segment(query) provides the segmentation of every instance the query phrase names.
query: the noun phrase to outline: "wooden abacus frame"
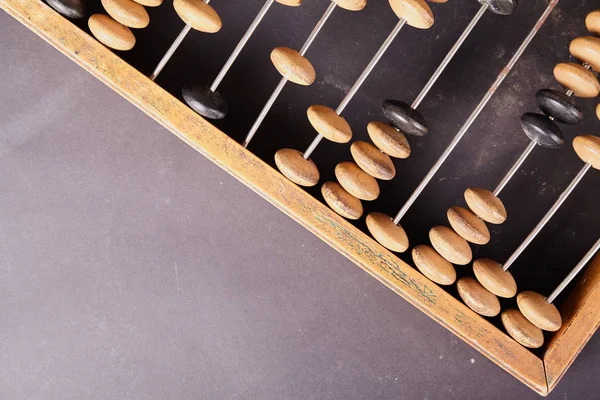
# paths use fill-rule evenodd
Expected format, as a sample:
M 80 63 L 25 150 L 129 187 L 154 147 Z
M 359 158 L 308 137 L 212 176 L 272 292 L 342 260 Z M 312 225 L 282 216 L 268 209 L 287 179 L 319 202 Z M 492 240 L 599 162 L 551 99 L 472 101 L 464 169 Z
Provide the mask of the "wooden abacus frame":
M 600 259 L 600 254 L 596 257 L 562 307 L 563 326 L 550 340 L 541 359 L 442 289 L 362 232 L 212 125 L 72 23 L 58 14 L 40 0 L 0 0 L 0 7 L 71 59 L 157 121 L 181 139 L 319 237 L 399 295 L 462 339 L 536 392 L 545 396 L 554 388 L 600 324 Z

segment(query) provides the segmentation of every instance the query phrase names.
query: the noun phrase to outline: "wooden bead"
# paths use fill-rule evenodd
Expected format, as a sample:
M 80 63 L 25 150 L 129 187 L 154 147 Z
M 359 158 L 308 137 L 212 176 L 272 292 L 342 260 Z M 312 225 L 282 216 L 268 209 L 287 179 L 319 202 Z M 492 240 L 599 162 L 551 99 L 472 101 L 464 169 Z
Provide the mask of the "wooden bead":
M 85 17 L 86 13 L 86 0 L 46 0 L 47 4 L 60 14 L 68 18 L 73 19 L 80 19 Z
M 571 54 L 582 62 L 588 64 L 596 71 L 600 71 L 600 38 L 588 36 L 584 37 L 578 37 L 571 42 L 569 49 Z
M 593 168 L 600 170 L 600 138 L 596 136 L 590 135 L 580 135 L 575 138 L 573 142 L 573 146 L 577 154 L 584 162 L 592 164 Z
M 469 277 L 463 277 L 458 280 L 457 285 L 458 293 L 465 304 L 474 311 L 483 316 L 493 317 L 499 314 L 501 310 L 500 302 L 497 297 L 482 286 L 476 279 Z
M 316 80 L 316 73 L 311 63 L 306 58 L 302 56 L 295 50 L 284 47 L 278 47 L 273 50 L 271 54 L 271 61 L 280 74 L 292 82 L 300 85 L 307 86 L 311 85 Z
M 523 291 L 517 297 L 517 303 L 520 311 L 528 320 L 540 329 L 553 332 L 559 330 L 562 325 L 562 319 L 559 311 L 554 305 L 547 302 L 545 297 L 537 293 L 530 291 Z
M 594 74 L 579 64 L 573 63 L 559 63 L 554 70 L 554 76 L 559 83 L 565 87 L 573 91 L 576 96 L 583 98 L 596 98 L 600 92 L 600 83 Z
M 340 162 L 335 169 L 335 174 L 338 181 L 345 190 L 352 195 L 362 200 L 370 201 L 374 200 L 379 196 L 380 190 L 376 179 L 362 170 L 354 162 Z
M 377 121 L 373 121 L 368 124 L 367 129 L 369 135 L 374 144 L 383 152 L 392 157 L 404 159 L 410 157 L 411 149 L 409 143 L 404 135 L 393 127 L 383 122 Z
M 517 0 L 479 0 L 480 3 L 489 5 L 489 9 L 493 12 L 500 15 L 509 15 L 513 12 L 517 5 Z
M 344 9 L 351 11 L 359 11 L 363 9 L 366 5 L 367 4 L 367 0 L 333 0 L 338 6 Z
M 340 143 L 348 143 L 352 137 L 352 131 L 350 126 L 344 118 L 336 113 L 333 109 L 322 105 L 313 105 L 308 108 L 307 113 L 308 119 L 315 130 L 324 137 L 333 142 Z
M 355 220 L 361 217 L 363 212 L 363 208 L 359 199 L 349 194 L 338 182 L 326 182 L 322 185 L 321 192 L 326 202 L 335 212 L 344 217 L 350 219 Z
M 506 210 L 501 200 L 490 191 L 482 188 L 469 188 L 464 192 L 464 197 L 469 207 L 475 214 L 488 223 L 497 224 L 501 224 L 506 220 L 507 216 Z
M 222 22 L 216 11 L 209 5 L 200 0 L 174 0 L 174 7 L 177 13 L 182 20 L 196 30 L 207 33 L 216 33 L 222 28 Z
M 131 0 L 101 0 L 102 5 L 110 16 L 119 23 L 132 28 L 144 28 L 148 26 L 150 19 L 146 9 L 141 5 Z
M 136 41 L 135 37 L 129 28 L 119 23 L 107 15 L 99 14 L 93 14 L 88 21 L 88 27 L 96 39 L 106 46 L 113 49 L 125 51 L 133 48 Z
M 585 21 L 586 26 L 588 30 L 589 31 L 594 34 L 599 35 L 600 35 L 600 10 L 596 10 L 588 14 Z
M 419 245 L 413 248 L 412 253 L 413 262 L 422 274 L 434 282 L 441 285 L 450 285 L 456 281 L 456 271 L 453 265 L 436 252 L 434 248 L 426 245 Z
M 401 19 L 404 19 L 408 25 L 421 29 L 428 29 L 434 24 L 434 18 L 431 10 L 424 0 L 389 0 L 390 5 L 395 14 Z
M 293 182 L 301 186 L 312 187 L 318 183 L 320 176 L 318 169 L 312 160 L 305 160 L 302 153 L 293 149 L 279 149 L 275 155 L 275 162 L 281 173 Z
M 390 157 L 383 153 L 377 148 L 368 142 L 358 141 L 351 144 L 351 153 L 355 161 L 360 167 L 364 171 L 376 178 L 383 180 L 390 180 L 394 177 L 396 172 L 395 167 Z
M 489 291 L 497 296 L 505 298 L 511 298 L 517 294 L 517 285 L 511 273 L 503 270 L 502 265 L 488 258 L 482 258 L 474 261 L 473 266 L 474 273 L 478 281 Z
M 501 320 L 507 332 L 515 341 L 524 346 L 530 348 L 538 348 L 542 346 L 544 342 L 544 338 L 542 330 L 537 327 L 525 318 L 519 310 L 513 309 L 508 309 L 502 313 Z
M 139 4 L 148 7 L 157 7 L 161 5 L 162 4 L 162 0 L 132 0 Z
M 366 223 L 369 231 L 374 238 L 382 245 L 392 251 L 397 252 L 405 252 L 409 246 L 409 240 L 403 228 L 393 222 L 392 218 L 382 213 L 372 212 L 366 217 Z
M 477 244 L 484 245 L 488 243 L 490 239 L 490 233 L 485 223 L 471 211 L 461 207 L 456 206 L 448 209 L 447 216 L 450 224 L 455 231 L 464 239 L 472 243 Z
M 436 226 L 430 230 L 429 235 L 430 240 L 433 246 L 439 254 L 443 256 L 447 260 L 454 264 L 461 265 L 467 265 L 472 259 L 472 251 L 467 241 L 459 236 L 456 232 L 449 228 L 444 226 Z
M 598 119 L 600 120 L 600 104 L 598 104 L 596 108 L 596 114 Z
M 583 112 L 576 104 L 572 98 L 561 91 L 549 89 L 540 89 L 536 94 L 536 100 L 540 108 L 544 114 L 555 119 L 557 122 L 565 124 L 579 124 L 583 119 Z
M 563 135 L 557 124 L 548 117 L 544 115 L 529 112 L 521 115 L 521 126 L 527 137 L 542 147 L 551 148 L 560 148 L 564 143 Z
M 294 7 L 299 6 L 302 4 L 302 0 L 277 0 L 275 1 L 281 4 Z

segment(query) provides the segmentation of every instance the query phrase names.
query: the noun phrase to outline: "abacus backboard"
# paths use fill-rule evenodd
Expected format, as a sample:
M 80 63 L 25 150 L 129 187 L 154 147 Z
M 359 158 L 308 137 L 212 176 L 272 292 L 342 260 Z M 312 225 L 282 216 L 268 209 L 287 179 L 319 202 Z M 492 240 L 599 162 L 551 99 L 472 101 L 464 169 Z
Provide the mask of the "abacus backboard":
M 574 37 L 586 34 L 583 21 L 590 8 L 585 4 L 559 5 L 509 77 L 450 159 L 407 216 L 403 223 L 413 244 L 426 243 L 429 227 L 445 223 L 446 208 L 460 201 L 466 186 L 494 186 L 527 143 L 519 124 L 519 117 L 523 112 L 536 110 L 534 94 L 541 87 L 559 88 L 551 74 L 556 63 L 569 59 L 568 44 Z M 512 16 L 486 15 L 420 108 L 430 122 L 430 134 L 423 138 L 409 138 L 414 152 L 409 159 L 396 161 L 398 174 L 392 181 L 381 183 L 381 198 L 371 203 L 365 203 L 366 212 L 377 211 L 393 214 L 409 195 L 475 106 L 489 85 L 544 9 L 545 1 L 535 1 L 520 5 Z M 315 135 L 307 120 L 305 110 L 312 104 L 337 105 L 397 20 L 385 2 L 372 2 L 360 13 L 341 11 L 333 16 L 307 55 L 318 72 L 317 82 L 309 88 L 294 86 L 286 87 L 249 149 L 273 167 L 273 153 L 281 147 L 305 148 Z M 407 28 L 400 35 L 345 113 L 357 140 L 367 138 L 365 124 L 374 119 L 381 119 L 380 104 L 386 98 L 413 99 L 479 6 L 476 2 L 451 2 L 434 6 L 436 24 L 428 32 Z M 301 8 L 274 7 L 219 89 L 231 108 L 229 117 L 213 124 L 240 142 L 280 77 L 269 62 L 269 52 L 276 46 L 299 47 L 326 6 L 326 1 L 306 2 Z M 600 221 L 592 208 L 600 190 L 598 174 L 590 174 L 564 207 L 515 265 L 513 272 L 520 288 L 549 293 L 593 242 L 597 234 L 593 229 Z M 535 153 L 507 188 L 503 197 L 510 217 L 504 225 L 492 228 L 492 242 L 478 249 L 475 254 L 502 260 L 506 258 L 547 210 L 580 167 L 578 158 L 567 144 L 562 150 L 540 150 Z M 214 4 L 226 27 L 215 36 L 192 31 L 156 82 L 179 99 L 181 85 L 212 80 L 263 2 L 230 0 L 226 5 Z M 136 32 L 137 42 L 135 49 L 118 55 L 148 76 L 183 24 L 168 2 L 155 9 L 149 9 L 151 25 Z M 350 160 L 349 146 L 325 142 L 312 156 L 321 171 L 321 182 L 332 179 L 335 165 L 340 161 Z M 586 117 L 582 125 L 562 127 L 568 142 L 579 133 L 595 133 L 594 100 L 579 100 Z M 319 200 L 321 196 L 318 186 L 307 191 Z M 100 2 L 95 2 L 90 11 L 101 11 Z M 401 259 L 412 265 L 409 255 L 400 255 Z M 355 226 L 364 231 L 364 225 L 361 219 Z M 465 267 L 458 275 L 469 273 Z M 502 307 L 513 305 L 510 299 Z M 491 321 L 500 327 L 498 318 Z

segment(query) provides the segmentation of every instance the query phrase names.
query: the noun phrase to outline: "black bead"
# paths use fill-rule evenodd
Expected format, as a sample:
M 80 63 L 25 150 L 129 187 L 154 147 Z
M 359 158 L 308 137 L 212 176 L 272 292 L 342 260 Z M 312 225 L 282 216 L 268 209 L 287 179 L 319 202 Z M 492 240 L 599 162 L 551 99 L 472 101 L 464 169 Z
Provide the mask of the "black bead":
M 85 17 L 85 0 L 46 0 L 48 5 L 60 14 L 68 18 L 73 19 L 80 19 Z
M 547 116 L 552 117 L 558 122 L 566 124 L 579 124 L 583 119 L 583 111 L 575 104 L 574 100 L 563 92 L 549 89 L 541 89 L 536 94 L 536 99 L 539 107 Z
M 564 143 L 563 135 L 557 124 L 544 115 L 533 113 L 524 113 L 521 118 L 521 126 L 528 138 L 543 147 L 550 148 L 560 148 Z
M 416 136 L 425 136 L 428 132 L 428 127 L 427 122 L 422 115 L 407 104 L 396 100 L 386 100 L 382 106 L 383 114 L 393 126 L 403 133 Z
M 477 0 L 482 4 L 488 4 L 490 10 L 497 14 L 502 15 L 508 15 L 512 14 L 518 3 L 517 0 Z
M 227 114 L 228 108 L 225 102 L 219 93 L 211 91 L 209 87 L 203 86 L 195 85 L 193 86 L 185 86 L 182 90 L 183 98 L 190 107 L 199 114 L 210 119 L 223 119 Z

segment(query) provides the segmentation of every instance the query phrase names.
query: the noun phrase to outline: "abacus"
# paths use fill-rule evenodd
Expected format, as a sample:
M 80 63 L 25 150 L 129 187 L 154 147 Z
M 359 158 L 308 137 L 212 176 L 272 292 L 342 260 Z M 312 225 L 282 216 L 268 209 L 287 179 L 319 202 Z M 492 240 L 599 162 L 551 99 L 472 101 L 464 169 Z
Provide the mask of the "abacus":
M 600 323 L 600 269 L 599 242 L 582 243 L 583 247 L 567 251 L 578 260 L 557 272 L 557 280 L 538 287 L 519 278 L 524 266 L 514 263 L 550 230 L 548 223 L 559 209 L 572 210 L 565 203 L 577 184 L 592 187 L 589 181 L 600 167 L 600 133 L 580 129 L 588 120 L 599 126 L 600 106 L 595 104 L 600 88 L 596 74 L 600 67 L 600 9 L 576 16 L 592 36 L 571 35 L 570 53 L 575 59 L 557 64 L 553 71 L 542 68 L 535 74 L 553 76 L 563 88 L 539 89 L 534 97 L 542 113 L 526 112 L 518 121 L 529 141 L 493 192 L 461 181 L 452 185 L 464 192 L 465 207 L 456 204 L 445 213 L 449 225 L 436 223 L 424 238 L 410 221 L 409 209 L 418 209 L 417 201 L 459 146 L 476 133 L 478 119 L 523 58 L 559 2 L 552 0 L 540 7 L 512 0 L 482 0 L 447 48 L 429 55 L 433 67 L 410 106 L 408 90 L 393 93 L 395 101 L 378 93 L 377 108 L 358 124 L 352 106 L 367 104 L 370 83 L 385 79 L 409 83 L 416 71 L 384 78 L 377 73 L 387 58 L 403 59 L 395 47 L 405 41 L 403 34 L 422 44 L 433 42 L 437 22 L 443 23 L 445 9 L 456 7 L 457 2 L 410 0 L 392 0 L 378 4 L 364 0 L 325 0 L 303 5 L 300 0 L 252 0 L 253 20 L 237 40 L 222 44 L 232 49 L 225 63 L 215 62 L 219 72 L 195 77 L 196 81 L 177 82 L 169 92 L 161 87 L 178 65 L 177 55 L 191 55 L 184 45 L 197 39 L 210 44 L 230 28 L 226 11 L 237 1 L 203 0 L 103 0 L 97 3 L 75 0 L 0 0 L 2 8 L 186 142 L 350 259 L 360 267 L 537 392 L 545 396 L 554 388 Z M 302 133 L 307 145 L 302 153 L 282 137 L 273 151 L 262 151 L 260 140 L 270 141 L 269 122 L 286 93 L 308 92 L 320 78 L 319 57 L 309 53 L 327 33 L 328 20 L 355 18 L 373 10 L 393 21 L 389 27 L 377 26 L 388 35 L 374 46 L 356 48 L 370 58 L 345 78 L 350 82 L 335 110 L 315 99 L 307 109 L 290 105 L 294 125 L 307 121 L 311 129 Z M 468 116 L 463 116 L 453 138 L 454 124 L 441 132 L 427 103 L 435 96 L 432 91 L 445 80 L 454 62 L 472 54 L 479 26 L 485 23 L 511 24 L 511 19 L 524 8 L 535 16 L 514 43 L 504 43 L 510 55 L 492 65 L 497 77 L 491 84 L 478 83 L 480 101 Z M 299 51 L 273 40 L 273 49 L 260 63 L 273 66 L 273 77 L 280 80 L 269 94 L 258 99 L 262 108 L 240 123 L 247 128 L 226 134 L 213 125 L 237 119 L 240 111 L 226 83 L 241 69 L 260 33 L 262 22 L 274 13 L 302 18 L 308 6 L 321 16 L 309 21 Z M 546 214 L 531 224 L 522 223 L 523 229 L 532 230 L 508 259 L 493 254 L 494 231 L 509 224 L 515 209 L 500 193 L 528 177 L 516 179 L 530 157 L 571 156 L 570 166 L 581 170 L 562 174 L 573 182 L 553 185 L 555 205 L 534 209 Z M 168 23 L 179 31 L 148 69 L 126 62 L 128 51 L 144 43 L 143 32 L 167 21 L 159 16 L 175 10 Z M 423 175 L 401 169 L 404 163 L 423 156 L 425 145 L 432 138 L 447 146 L 405 203 L 389 192 L 406 174 Z M 349 152 L 354 161 L 334 160 L 337 165 L 330 172 L 324 161 L 332 148 Z M 394 218 L 388 216 L 385 202 L 403 204 Z M 501 162 L 504 170 L 514 157 L 512 153 Z M 574 125 L 569 133 L 557 124 Z M 575 227 L 581 231 L 593 229 L 591 225 Z M 406 135 L 416 139 L 413 150 Z M 432 214 L 438 204 L 428 204 Z M 580 276 L 579 284 L 569 284 Z

